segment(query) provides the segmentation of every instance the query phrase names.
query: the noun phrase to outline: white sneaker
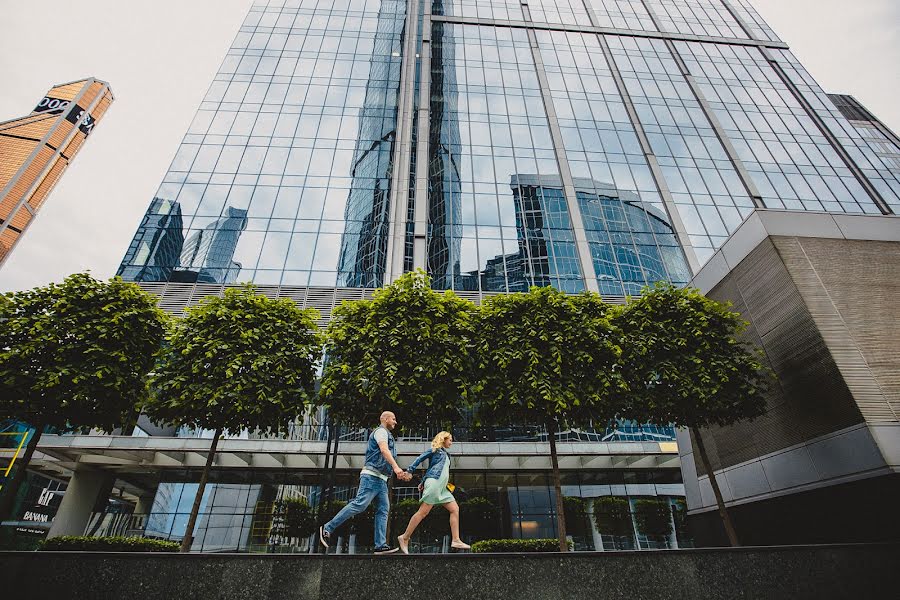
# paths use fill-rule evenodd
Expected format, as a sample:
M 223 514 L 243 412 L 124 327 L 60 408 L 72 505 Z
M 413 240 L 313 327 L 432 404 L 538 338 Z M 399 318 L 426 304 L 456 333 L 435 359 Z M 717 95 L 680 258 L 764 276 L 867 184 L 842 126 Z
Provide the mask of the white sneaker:
M 455 541 L 451 543 L 451 548 L 461 550 L 470 550 L 471 546 L 461 541 Z
M 402 535 L 397 537 L 400 550 L 403 554 L 409 554 L 408 547 L 409 541 L 405 539 Z

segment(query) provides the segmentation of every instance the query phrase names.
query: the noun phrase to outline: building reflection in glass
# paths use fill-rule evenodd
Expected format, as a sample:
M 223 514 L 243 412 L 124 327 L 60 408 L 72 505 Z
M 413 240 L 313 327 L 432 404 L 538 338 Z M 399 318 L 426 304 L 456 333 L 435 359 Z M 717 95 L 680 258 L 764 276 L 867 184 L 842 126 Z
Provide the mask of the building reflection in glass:
M 233 260 L 234 255 L 240 235 L 247 225 L 247 210 L 226 206 L 224 215 L 202 229 L 193 232 L 184 243 L 179 262 L 180 268 L 170 276 L 169 281 L 211 283 L 235 283 L 241 268 L 241 264 Z
M 167 281 L 178 264 L 184 243 L 183 218 L 180 204 L 174 201 L 156 197 L 151 203 L 116 274 L 132 281 Z
M 369 76 L 365 90 L 365 100 L 359 114 L 359 132 L 354 152 L 351 172 L 352 182 L 344 215 L 345 227 L 342 239 L 339 263 L 338 285 L 349 287 L 378 287 L 382 285 L 385 270 L 390 214 L 390 186 L 393 163 L 392 159 L 396 132 L 396 114 L 402 60 L 400 52 L 406 7 L 406 2 L 383 0 L 378 11 L 373 54 L 369 67 Z
M 575 188 L 601 293 L 610 296 L 637 294 L 645 286 L 658 281 L 671 281 L 682 285 L 689 280 L 689 271 L 673 230 L 666 216 L 656 208 L 640 201 L 636 193 L 616 190 L 613 186 L 589 180 L 575 178 Z M 480 269 L 466 272 L 459 282 L 473 286 L 458 288 L 517 292 L 526 291 L 532 286 L 552 286 L 568 292 L 577 292 L 584 289 L 566 201 L 559 178 L 554 176 L 513 175 L 510 182 L 515 209 L 517 248 L 516 252 L 480 257 Z
M 214 220 L 202 229 L 194 230 L 185 241 L 183 230 L 181 208 L 178 202 L 154 197 L 117 273 L 130 281 L 160 281 L 218 283 L 235 283 L 241 270 L 241 264 L 233 260 L 241 232 L 247 227 L 247 210 L 230 207 L 225 207 L 224 215 Z
M 444 27 L 442 23 L 436 23 L 433 28 L 431 88 L 430 121 L 430 138 L 428 164 L 428 220 L 430 228 L 427 244 L 427 268 L 433 279 L 433 286 L 438 289 L 477 289 L 477 279 L 473 288 L 471 277 L 461 277 L 459 259 L 461 250 L 462 228 L 461 223 L 461 176 L 459 160 L 461 143 L 458 113 L 452 109 L 458 103 L 458 88 L 455 69 L 444 69 L 439 66 L 453 63 L 455 46 L 452 27 Z M 435 2 L 436 6 L 444 3 Z
M 576 193 L 600 290 L 606 296 L 639 295 L 641 288 L 659 281 L 668 281 L 682 285 L 690 281 L 690 272 L 674 231 L 666 215 L 653 205 L 642 201 L 636 193 L 617 189 L 610 185 L 589 180 L 575 178 Z

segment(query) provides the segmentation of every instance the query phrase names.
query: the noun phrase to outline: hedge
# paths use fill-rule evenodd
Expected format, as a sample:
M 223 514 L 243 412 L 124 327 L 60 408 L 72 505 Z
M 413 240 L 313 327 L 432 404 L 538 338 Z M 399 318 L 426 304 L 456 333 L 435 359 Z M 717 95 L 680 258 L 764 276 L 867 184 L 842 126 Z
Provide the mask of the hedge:
M 631 518 L 629 503 L 626 498 L 611 496 L 604 496 L 596 498 L 593 505 L 595 524 L 598 533 L 608 535 L 617 535 L 621 536 L 630 535 L 632 531 Z
M 506 552 L 559 552 L 559 540 L 555 538 L 551 539 L 495 539 L 478 541 L 472 544 L 472 552 L 479 553 Z M 570 550 L 573 544 L 570 540 L 568 543 Z
M 668 502 L 664 500 L 652 499 L 640 499 L 635 502 L 635 520 L 639 531 L 646 535 L 663 536 L 667 536 L 671 534 L 671 524 L 670 520 L 671 510 Z
M 44 540 L 38 550 L 47 551 L 82 551 L 105 552 L 177 552 L 181 545 L 176 542 L 137 537 L 102 537 L 80 536 L 61 536 Z

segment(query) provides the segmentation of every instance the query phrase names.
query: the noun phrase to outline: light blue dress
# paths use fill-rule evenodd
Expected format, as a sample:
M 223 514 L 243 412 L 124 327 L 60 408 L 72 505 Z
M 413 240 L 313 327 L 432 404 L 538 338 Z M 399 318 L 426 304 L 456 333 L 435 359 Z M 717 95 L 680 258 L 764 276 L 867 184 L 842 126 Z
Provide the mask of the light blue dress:
M 421 502 L 431 505 L 444 504 L 454 502 L 455 498 L 448 489 L 450 459 L 448 455 L 447 461 L 445 461 L 439 478 L 428 478 L 424 480 L 423 487 L 423 493 L 421 498 Z

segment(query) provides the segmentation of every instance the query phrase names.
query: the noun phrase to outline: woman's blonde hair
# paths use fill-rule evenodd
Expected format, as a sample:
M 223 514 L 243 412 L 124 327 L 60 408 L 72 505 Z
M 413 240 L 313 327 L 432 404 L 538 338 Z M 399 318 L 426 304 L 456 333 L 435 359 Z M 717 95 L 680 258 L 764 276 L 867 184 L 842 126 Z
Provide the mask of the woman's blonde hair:
M 452 436 L 451 432 L 445 431 L 441 431 L 434 437 L 431 443 L 432 449 L 436 450 L 443 447 L 444 440 Z

